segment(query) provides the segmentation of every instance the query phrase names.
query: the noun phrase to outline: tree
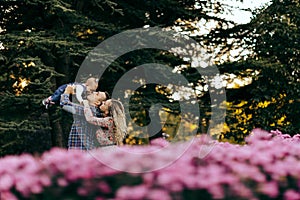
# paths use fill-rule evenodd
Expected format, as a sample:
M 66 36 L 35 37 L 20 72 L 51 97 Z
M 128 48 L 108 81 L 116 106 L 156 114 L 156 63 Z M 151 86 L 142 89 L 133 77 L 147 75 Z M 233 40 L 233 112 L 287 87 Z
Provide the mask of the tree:
M 8 139 L 1 140 L 1 154 L 42 151 L 50 148 L 53 146 L 58 146 L 62 147 L 66 146 L 66 139 L 70 126 L 71 120 L 71 116 L 66 117 L 59 109 L 54 107 L 47 111 L 43 110 L 41 100 L 51 94 L 59 85 L 70 82 L 74 79 L 77 70 L 88 51 L 98 38 L 94 34 L 96 31 L 94 27 L 103 30 L 103 22 L 97 22 L 92 19 L 88 19 L 79 12 L 86 8 L 82 6 L 83 1 L 78 1 L 73 3 L 61 1 L 30 1 L 23 0 L 19 1 L 1 1 L 1 16 L 2 22 L 1 26 L 4 31 L 1 34 L 1 40 L 3 47 L 1 50 L 1 83 L 2 91 L 1 114 L 1 135 Z M 74 12 L 77 7 L 78 13 Z M 103 36 L 106 31 L 102 31 Z M 92 41 L 87 42 L 87 38 Z M 91 8 L 94 5 L 89 4 Z
M 299 11 L 299 1 L 287 1 L 273 0 L 271 4 L 256 12 L 250 23 L 237 26 L 230 29 L 215 31 L 210 37 L 218 38 L 214 43 L 215 45 L 222 44 L 223 46 L 222 53 L 227 53 L 234 48 L 251 52 L 249 53 L 236 55 L 237 61 L 224 62 L 220 64 L 220 71 L 225 75 L 234 74 L 235 78 L 252 80 L 244 86 L 240 86 L 232 87 L 227 89 L 227 98 L 229 107 L 227 117 L 227 129 L 221 137 L 236 142 L 242 142 L 245 136 L 249 134 L 253 128 L 258 127 L 268 130 L 278 129 L 286 133 L 293 135 L 299 132 L 299 91 L 300 87 L 299 82 Z
M 172 29 L 176 26 L 181 28 L 181 32 L 186 31 L 192 32 L 202 29 L 194 24 L 202 18 L 205 22 L 213 20 L 224 26 L 232 23 L 209 14 L 213 12 L 224 12 L 221 2 L 196 1 L 184 0 L 179 1 L 171 0 L 156 1 L 148 0 L 123 1 L 117 0 L 106 1 L 92 0 L 78 0 L 74 1 L 68 0 L 2 0 L 1 5 L 1 25 L 2 31 L 0 37 L 2 43 L 1 56 L 1 74 L 0 78 L 2 91 L 0 126 L 1 130 L 0 134 L 4 139 L 0 143 L 1 155 L 13 153 L 43 151 L 54 146 L 66 146 L 66 140 L 72 118 L 64 113 L 58 108 L 54 107 L 48 110 L 44 110 L 41 105 L 41 100 L 49 95 L 60 85 L 74 80 L 81 64 L 90 50 L 109 37 L 124 30 L 149 26 L 157 26 Z M 105 75 L 101 78 L 99 88 L 111 91 L 122 74 L 138 65 L 149 62 L 164 63 L 171 67 L 175 67 L 185 62 L 181 59 L 169 53 L 155 50 L 145 50 L 126 54 L 110 65 Z M 201 84 L 201 77 L 188 65 L 187 69 L 182 71 L 195 86 Z M 155 93 L 151 85 L 143 92 L 142 96 L 147 93 Z M 150 103 L 147 107 L 159 100 L 149 98 Z M 152 97 L 165 99 L 166 98 L 157 94 Z

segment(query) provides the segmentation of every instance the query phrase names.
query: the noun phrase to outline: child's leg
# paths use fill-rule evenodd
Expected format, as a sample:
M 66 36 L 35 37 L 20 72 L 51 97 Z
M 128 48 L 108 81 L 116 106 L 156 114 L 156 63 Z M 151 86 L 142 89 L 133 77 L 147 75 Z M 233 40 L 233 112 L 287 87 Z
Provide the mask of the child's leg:
M 61 94 L 63 94 L 65 90 L 65 88 L 66 88 L 68 84 L 63 84 L 65 85 L 62 85 L 59 87 L 57 89 L 50 98 L 51 98 L 50 100 L 56 104 L 59 104 L 61 96 Z

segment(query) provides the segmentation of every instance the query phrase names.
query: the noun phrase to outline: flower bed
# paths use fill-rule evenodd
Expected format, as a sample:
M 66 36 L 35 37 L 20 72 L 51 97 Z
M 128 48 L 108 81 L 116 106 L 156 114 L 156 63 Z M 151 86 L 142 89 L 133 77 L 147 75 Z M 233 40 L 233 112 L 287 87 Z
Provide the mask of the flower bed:
M 267 132 L 255 128 L 252 135 L 247 138 L 247 145 L 242 146 L 226 143 L 214 143 L 208 154 L 202 158 L 199 153 L 203 148 L 209 146 L 204 137 L 196 138 L 186 150 L 183 143 L 169 144 L 158 140 L 149 146 L 120 147 L 125 151 L 105 151 L 101 150 L 85 153 L 55 148 L 39 157 L 25 154 L 20 156 L 6 156 L 0 160 L 0 200 L 27 199 L 139 199 L 257 199 L 280 199 L 295 200 L 300 199 L 300 135 L 290 136 L 277 131 Z M 141 159 L 129 159 L 126 155 L 129 149 L 137 153 L 141 151 L 148 152 L 159 150 L 159 154 L 147 154 Z M 172 163 L 159 168 L 159 164 L 172 157 L 172 152 L 185 151 L 178 159 L 174 159 Z M 145 173 L 133 173 L 133 168 L 137 170 L 145 170 Z M 121 166 L 122 170 L 117 169 L 109 166 Z M 148 170 L 152 166 L 157 166 L 155 170 Z M 96 156 L 104 158 L 102 163 Z M 169 149 L 163 150 L 166 145 Z

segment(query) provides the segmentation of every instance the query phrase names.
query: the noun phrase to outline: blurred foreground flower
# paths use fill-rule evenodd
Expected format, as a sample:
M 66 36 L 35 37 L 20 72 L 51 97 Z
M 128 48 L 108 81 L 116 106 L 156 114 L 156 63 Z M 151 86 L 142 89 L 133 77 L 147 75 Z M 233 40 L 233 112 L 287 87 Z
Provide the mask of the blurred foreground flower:
M 246 145 L 239 145 L 227 143 L 222 143 L 210 140 L 207 136 L 200 136 L 195 138 L 187 150 L 183 148 L 183 143 L 170 143 L 162 138 L 154 140 L 147 146 L 122 146 L 119 151 L 109 151 L 105 148 L 95 150 L 91 152 L 68 151 L 64 149 L 54 148 L 39 157 L 35 157 L 31 155 L 9 156 L 0 159 L 0 194 L 2 199 L 55 199 L 124 199 L 235 199 L 284 199 L 289 200 L 300 199 L 300 145 L 299 134 L 292 137 L 282 133 L 277 130 L 268 132 L 260 129 L 254 129 L 252 133 L 246 140 Z M 156 166 L 171 158 L 174 152 L 185 150 L 183 154 L 169 165 L 146 173 L 131 173 L 111 168 L 110 166 L 122 166 L 122 169 L 146 169 L 152 166 Z M 128 159 L 128 151 L 138 154 L 143 154 L 143 159 Z M 200 156 L 199 151 L 208 150 L 206 156 Z M 160 150 L 159 154 L 149 154 L 151 152 Z

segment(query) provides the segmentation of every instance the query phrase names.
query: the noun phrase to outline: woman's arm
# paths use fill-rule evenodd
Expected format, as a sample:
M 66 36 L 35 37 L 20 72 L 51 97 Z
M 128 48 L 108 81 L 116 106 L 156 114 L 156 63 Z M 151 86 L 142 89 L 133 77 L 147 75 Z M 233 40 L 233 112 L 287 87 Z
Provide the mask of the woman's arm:
M 84 109 L 84 114 L 87 121 L 88 122 L 95 125 L 103 127 L 109 128 L 113 127 L 113 121 L 112 117 L 107 117 L 101 118 L 93 116 L 93 115 L 87 100 L 85 100 L 83 101 Z

